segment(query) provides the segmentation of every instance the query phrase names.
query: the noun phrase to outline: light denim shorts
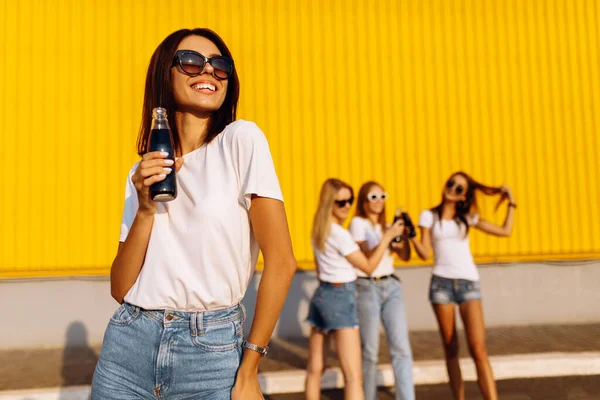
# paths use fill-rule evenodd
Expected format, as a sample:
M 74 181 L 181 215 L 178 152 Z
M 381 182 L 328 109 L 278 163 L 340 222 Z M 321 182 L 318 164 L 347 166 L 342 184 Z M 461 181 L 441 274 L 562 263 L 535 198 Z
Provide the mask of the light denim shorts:
M 242 355 L 243 330 L 242 326 L 245 315 L 243 306 L 237 305 L 223 310 L 200 312 L 181 312 L 169 310 L 146 310 L 124 302 L 116 311 L 110 320 L 104 338 L 98 363 L 93 378 L 91 400 L 170 399 L 194 399 L 229 400 Z
M 480 282 L 462 279 L 449 279 L 434 275 L 432 275 L 429 292 L 429 299 L 432 304 L 450 304 L 452 303 L 461 304 L 467 301 L 474 300 L 481 300 Z
M 358 328 L 357 301 L 356 286 L 354 282 L 339 284 L 334 284 L 322 281 L 311 299 L 307 321 L 313 326 L 325 332 L 347 328 Z

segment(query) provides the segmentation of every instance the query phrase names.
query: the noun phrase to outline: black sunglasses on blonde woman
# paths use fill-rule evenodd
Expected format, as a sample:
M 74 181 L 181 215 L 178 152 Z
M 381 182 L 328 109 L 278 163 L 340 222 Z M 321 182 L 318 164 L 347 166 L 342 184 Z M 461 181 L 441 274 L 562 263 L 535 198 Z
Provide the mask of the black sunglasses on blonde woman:
M 354 198 L 352 197 L 348 198 L 350 199 L 338 200 L 334 200 L 335 204 L 339 207 L 341 208 L 348 204 L 351 206 L 353 204 Z

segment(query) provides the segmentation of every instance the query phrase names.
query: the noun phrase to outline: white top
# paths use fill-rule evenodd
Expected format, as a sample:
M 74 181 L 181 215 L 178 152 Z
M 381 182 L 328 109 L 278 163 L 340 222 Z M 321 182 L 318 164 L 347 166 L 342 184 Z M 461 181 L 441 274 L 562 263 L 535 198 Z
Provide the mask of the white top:
M 331 223 L 331 232 L 325 243 L 325 251 L 322 251 L 313 244 L 313 249 L 317 265 L 319 280 L 327 282 L 342 283 L 351 282 L 356 280 L 356 275 L 353 265 L 345 258 L 348 254 L 361 250 L 348 231 L 336 223 Z
M 431 229 L 432 244 L 435 262 L 432 273 L 438 276 L 450 279 L 463 279 L 475 281 L 479 281 L 479 274 L 471 253 L 469 239 L 468 235 L 465 236 L 466 228 L 463 223 L 458 224 L 453 220 L 441 220 L 430 210 L 426 210 L 421 213 L 419 220 L 419 226 Z M 466 219 L 469 226 L 473 226 L 477 224 L 479 220 L 478 214 L 469 214 Z
M 371 250 L 375 248 L 380 244 L 383 234 L 381 224 L 374 225 L 367 219 L 360 217 L 353 217 L 350 225 L 349 230 L 353 238 L 356 242 L 361 242 L 366 241 L 368 250 Z M 387 250 L 375 270 L 371 274 L 370 276 L 375 277 L 390 275 L 394 273 L 394 258 L 391 251 Z M 359 269 L 355 269 L 356 273 L 359 277 L 368 277 L 369 275 Z
M 146 309 L 170 309 L 184 311 L 198 311 L 222 309 L 236 304 L 242 300 L 256 265 L 259 249 L 251 228 L 249 214 L 252 194 L 282 200 L 282 195 L 267 141 L 262 131 L 252 122 L 239 120 L 230 124 L 211 142 L 183 156 L 184 164 L 177 174 L 178 196 L 172 202 L 158 203 L 144 264 L 136 281 L 125 297 L 125 301 Z M 137 162 L 131 170 L 127 180 L 125 205 L 121 227 L 120 242 L 125 241 L 138 208 L 137 194 L 131 178 L 137 167 Z

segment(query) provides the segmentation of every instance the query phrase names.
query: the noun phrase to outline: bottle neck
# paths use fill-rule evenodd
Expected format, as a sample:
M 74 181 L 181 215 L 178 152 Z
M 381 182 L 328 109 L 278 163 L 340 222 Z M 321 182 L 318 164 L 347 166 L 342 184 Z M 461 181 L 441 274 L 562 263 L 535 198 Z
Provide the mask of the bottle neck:
M 168 121 L 166 118 L 154 118 L 152 121 L 151 128 L 152 130 L 165 129 L 170 129 Z

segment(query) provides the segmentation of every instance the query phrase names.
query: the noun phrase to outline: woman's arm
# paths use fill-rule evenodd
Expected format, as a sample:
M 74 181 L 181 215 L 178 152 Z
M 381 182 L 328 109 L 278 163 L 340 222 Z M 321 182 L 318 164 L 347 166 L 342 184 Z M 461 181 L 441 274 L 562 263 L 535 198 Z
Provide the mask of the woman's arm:
M 514 210 L 514 206 L 509 206 L 507 212 L 504 223 L 502 226 L 497 225 L 491 222 L 481 219 L 478 222 L 474 227 L 484 232 L 495 236 L 506 237 L 510 236 L 512 233 Z
M 390 245 L 392 249 L 398 256 L 398 257 L 404 261 L 408 261 L 410 258 L 411 251 L 405 226 L 403 220 L 400 220 L 399 227 L 404 230 L 403 235 L 403 240 L 400 242 L 391 241 Z M 369 248 L 367 240 L 358 242 L 357 242 L 363 254 L 368 258 L 375 252 L 376 248 Z
M 138 212 L 131 227 L 125 242 L 119 242 L 118 251 L 111 267 L 110 277 L 111 285 L 111 295 L 117 302 L 122 303 L 125 296 L 137 279 L 142 268 L 152 228 L 154 218 L 154 214 L 147 214 L 143 212 Z
M 410 243 L 408 237 L 405 232 L 402 242 L 398 242 L 392 241 L 391 246 L 393 250 L 401 260 L 406 261 L 410 259 L 411 252 L 411 248 Z
M 353 266 L 370 275 L 376 268 L 386 251 L 388 251 L 388 247 L 391 241 L 397 236 L 401 235 L 403 231 L 403 221 L 399 220 L 386 230 L 382 237 L 381 241 L 374 250 L 370 252 L 368 257 L 361 251 L 356 251 L 346 256 L 346 258 Z
M 507 185 L 503 185 L 502 188 L 505 193 L 506 193 L 510 203 L 509 203 L 505 220 L 502 226 L 497 225 L 488 221 L 481 219 L 478 222 L 474 227 L 486 233 L 497 236 L 503 237 L 507 237 L 511 235 L 512 231 L 514 215 L 514 211 L 516 207 L 514 197 L 511 190 Z
M 166 177 L 164 168 L 174 167 L 165 159 L 166 155 L 156 152 L 151 152 L 145 154 L 131 178 L 137 192 L 132 194 L 138 198 L 138 205 L 133 223 L 130 228 L 125 242 L 120 242 L 117 254 L 112 264 L 110 273 L 111 287 L 111 295 L 117 302 L 122 303 L 125 296 L 137 279 L 143 265 L 150 237 L 157 205 L 155 201 L 150 200 L 149 188 L 153 183 L 161 181 Z M 177 172 L 183 164 L 183 158 L 179 158 L 174 166 Z
M 431 229 L 421 226 L 420 227 L 420 239 L 414 238 L 410 239 L 415 248 L 415 250 L 420 258 L 423 260 L 427 260 L 430 257 L 432 249 L 431 233 Z
M 254 317 L 248 338 L 248 342 L 263 347 L 267 346 L 284 303 L 297 266 L 294 256 L 283 202 L 269 198 L 258 197 L 253 195 L 249 212 L 252 228 L 264 258 L 264 268 L 258 290 Z M 234 399 L 241 399 L 242 394 L 251 398 L 250 394 L 261 390 L 258 386 L 258 366 L 261 358 L 260 354 L 252 350 L 244 349 L 244 356 L 237 375 L 236 384 L 232 393 Z

